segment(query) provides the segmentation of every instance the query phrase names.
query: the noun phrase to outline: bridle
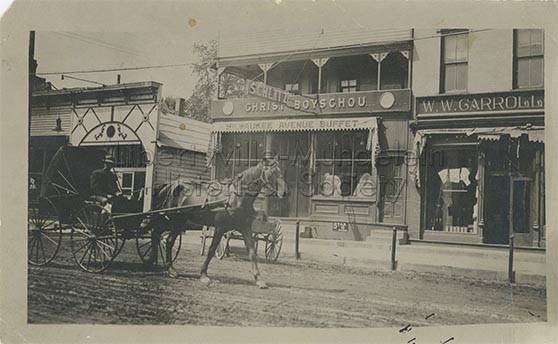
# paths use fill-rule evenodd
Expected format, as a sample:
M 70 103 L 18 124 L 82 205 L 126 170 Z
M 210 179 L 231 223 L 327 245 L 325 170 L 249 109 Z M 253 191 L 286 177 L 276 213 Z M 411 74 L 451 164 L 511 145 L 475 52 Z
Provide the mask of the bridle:
M 270 182 L 267 176 L 266 169 L 277 168 L 279 162 L 274 162 L 273 164 L 268 166 L 262 165 L 261 172 L 258 177 L 258 178 L 252 181 L 245 186 L 248 190 L 251 186 L 261 182 L 261 186 L 257 192 L 260 193 L 261 189 L 265 188 L 269 190 L 274 194 L 278 194 L 279 188 L 273 187 L 273 183 Z M 234 188 L 233 193 L 237 196 L 241 197 L 242 195 L 241 193 L 237 192 L 236 188 Z M 234 181 L 233 184 L 234 186 Z

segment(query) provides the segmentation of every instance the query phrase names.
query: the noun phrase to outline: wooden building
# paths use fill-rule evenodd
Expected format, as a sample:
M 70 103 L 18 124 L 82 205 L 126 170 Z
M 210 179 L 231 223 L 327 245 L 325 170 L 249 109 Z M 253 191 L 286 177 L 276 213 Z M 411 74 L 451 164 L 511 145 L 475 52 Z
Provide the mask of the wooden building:
M 31 108 L 29 168 L 29 190 L 30 200 L 37 196 L 41 179 L 53 155 L 62 145 L 87 146 L 99 146 L 104 148 L 108 154 L 113 155 L 116 161 L 115 170 L 124 194 L 129 195 L 143 187 L 145 192 L 144 210 L 151 208 L 152 190 L 159 184 L 167 183 L 180 178 L 191 178 L 199 180 L 208 180 L 209 176 L 206 164 L 207 143 L 209 139 L 210 124 L 174 115 L 166 115 L 161 112 L 160 107 L 162 85 L 158 82 L 144 82 L 120 84 L 89 88 L 75 88 L 56 90 L 45 89 L 33 91 L 31 98 Z
M 516 246 L 545 246 L 544 99 L 544 32 L 540 30 L 415 30 L 416 37 L 435 37 L 415 41 L 415 54 L 421 57 L 413 62 L 413 92 L 416 97 L 414 120 L 411 124 L 414 134 L 413 149 L 418 160 L 409 167 L 409 190 L 407 202 L 409 232 L 412 238 L 436 241 L 493 244 L 508 244 L 510 237 L 514 237 Z
M 216 67 L 219 74 L 219 98 L 211 102 L 210 114 L 213 119 L 212 152 L 213 173 L 216 178 L 230 177 L 259 161 L 266 150 L 276 153 L 289 188 L 287 199 L 261 199 L 259 205 L 272 216 L 280 217 L 287 222 L 300 219 L 303 226 L 312 226 L 314 235 L 323 238 L 364 240 L 371 235 L 396 225 L 405 227 L 407 182 L 406 153 L 410 144 L 409 121 L 412 117 L 411 89 L 412 29 L 362 32 L 320 32 L 291 35 L 277 34 L 255 34 L 236 39 L 223 36 L 220 42 Z

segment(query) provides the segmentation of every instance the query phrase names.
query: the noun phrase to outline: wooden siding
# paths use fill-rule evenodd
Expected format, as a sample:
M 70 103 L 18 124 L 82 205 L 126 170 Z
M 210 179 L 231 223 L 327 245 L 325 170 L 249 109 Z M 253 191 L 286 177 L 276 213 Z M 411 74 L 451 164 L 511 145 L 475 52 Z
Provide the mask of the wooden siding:
M 205 154 L 191 151 L 186 151 L 170 147 L 165 147 L 158 150 L 154 168 L 154 186 L 165 184 L 178 179 L 191 179 L 209 181 L 210 171 L 206 168 L 205 161 L 206 163 Z
M 165 115 L 161 114 L 159 122 L 159 143 L 164 146 L 189 150 L 203 153 L 207 152 L 210 136 L 211 124 L 184 117 L 181 117 L 173 115 Z
M 67 107 L 68 108 L 42 109 L 32 109 L 31 126 L 31 136 L 69 136 L 71 125 L 71 108 Z M 59 116 L 60 118 L 62 131 L 55 131 L 56 121 Z

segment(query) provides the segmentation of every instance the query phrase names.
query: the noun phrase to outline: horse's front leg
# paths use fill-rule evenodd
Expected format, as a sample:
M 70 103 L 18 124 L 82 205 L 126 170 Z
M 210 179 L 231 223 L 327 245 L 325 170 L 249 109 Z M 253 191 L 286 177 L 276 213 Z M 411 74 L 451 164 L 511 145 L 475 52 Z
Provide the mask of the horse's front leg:
M 214 230 L 214 234 L 208 252 L 207 256 L 203 264 L 202 264 L 200 276 L 200 281 L 204 283 L 209 283 L 210 281 L 207 275 L 208 266 L 212 258 L 214 257 L 216 249 L 220 242 L 222 237 L 226 231 L 224 227 L 216 226 Z
M 255 240 L 252 235 L 251 231 L 246 231 L 241 233 L 242 234 L 246 248 L 247 248 L 252 267 L 252 271 L 256 284 L 259 288 L 263 289 L 267 288 L 266 282 L 261 279 L 260 274 L 257 263 L 257 255 L 255 249 Z
M 173 262 L 172 249 L 174 245 L 179 232 L 175 230 L 171 230 L 169 234 L 166 239 L 165 265 L 164 268 L 168 276 L 174 278 L 178 277 L 178 272 L 174 269 L 173 264 Z

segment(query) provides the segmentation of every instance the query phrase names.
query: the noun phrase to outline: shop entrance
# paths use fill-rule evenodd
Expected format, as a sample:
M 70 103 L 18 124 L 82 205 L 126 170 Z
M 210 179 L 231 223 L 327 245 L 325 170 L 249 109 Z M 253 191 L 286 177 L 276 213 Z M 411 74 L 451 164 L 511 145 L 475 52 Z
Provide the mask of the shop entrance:
M 492 175 L 487 178 L 485 189 L 485 212 L 484 242 L 492 244 L 507 244 L 509 240 L 509 207 L 510 203 L 509 196 L 509 178 L 504 175 Z
M 487 178 L 485 193 L 485 219 L 484 242 L 492 244 L 509 244 L 510 228 L 517 239 L 515 243 L 522 244 L 529 244 L 530 222 L 530 194 L 531 182 L 529 178 L 521 177 L 511 177 L 503 175 L 492 175 Z

